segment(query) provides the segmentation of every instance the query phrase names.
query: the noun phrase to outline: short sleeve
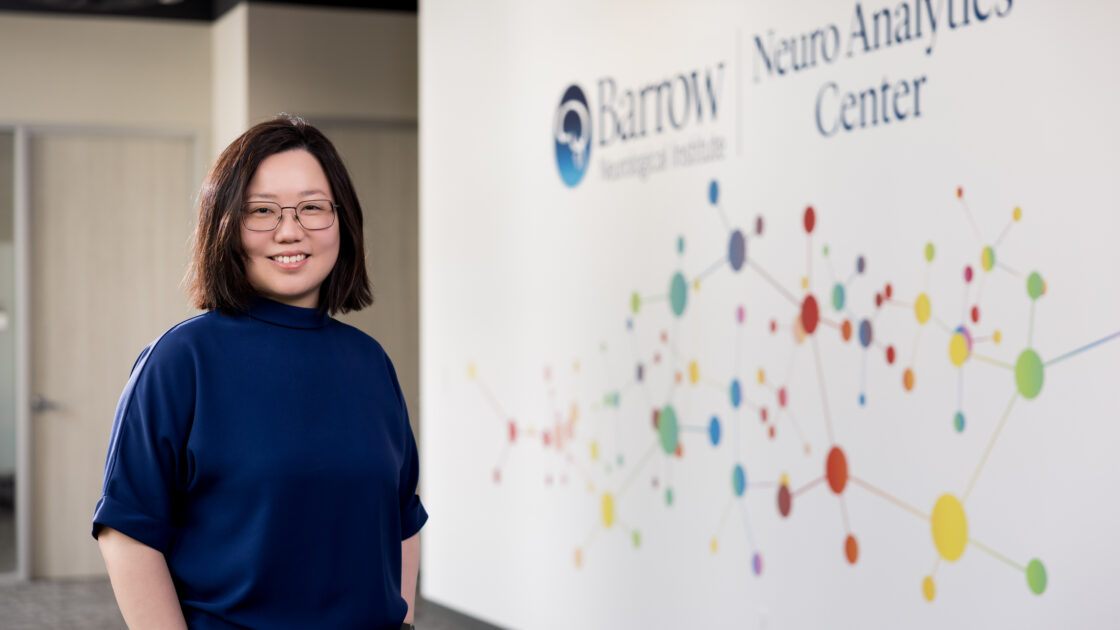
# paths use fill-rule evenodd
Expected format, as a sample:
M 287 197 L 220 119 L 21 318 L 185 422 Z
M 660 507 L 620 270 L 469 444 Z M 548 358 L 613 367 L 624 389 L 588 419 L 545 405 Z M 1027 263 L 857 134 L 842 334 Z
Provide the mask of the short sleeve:
M 96 504 L 92 521 L 92 535 L 96 538 L 103 527 L 111 527 L 161 552 L 167 552 L 174 534 L 179 492 L 183 486 L 182 471 L 186 469 L 185 443 L 193 409 L 195 377 L 189 350 L 173 341 L 167 341 L 166 334 L 143 351 L 134 366 L 116 409 L 105 466 L 101 497 Z
M 387 355 L 386 360 L 401 411 L 403 442 L 402 463 L 399 473 L 399 495 L 401 538 L 404 540 L 413 536 L 421 529 L 428 519 L 428 515 L 417 493 L 419 474 L 419 464 L 418 451 L 409 420 L 407 409 L 395 370 Z

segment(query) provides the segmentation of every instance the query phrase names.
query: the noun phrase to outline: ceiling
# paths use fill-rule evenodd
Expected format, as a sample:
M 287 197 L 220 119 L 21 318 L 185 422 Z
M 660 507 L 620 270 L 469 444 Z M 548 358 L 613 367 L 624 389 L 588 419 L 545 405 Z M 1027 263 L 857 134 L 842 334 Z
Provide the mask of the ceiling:
M 204 21 L 212 21 L 243 0 L 0 0 L 0 12 L 30 12 L 63 16 L 82 15 L 123 16 Z M 417 13 L 418 0 L 339 0 L 320 2 L 306 2 L 287 0 L 267 0 L 272 4 L 328 6 Z

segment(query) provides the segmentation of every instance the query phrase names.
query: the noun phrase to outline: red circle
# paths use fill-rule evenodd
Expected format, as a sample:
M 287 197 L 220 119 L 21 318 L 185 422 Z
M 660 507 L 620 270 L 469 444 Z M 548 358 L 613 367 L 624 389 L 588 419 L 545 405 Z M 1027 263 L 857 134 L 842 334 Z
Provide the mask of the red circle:
M 892 288 L 891 284 L 888 283 L 885 287 L 885 294 L 887 299 L 890 299 L 892 296 Z
M 804 216 L 804 226 L 807 233 L 812 233 L 815 225 L 815 214 L 814 210 L 812 206 L 808 206 L 805 211 Z
M 959 186 L 956 190 L 956 196 L 959 198 L 963 197 L 963 188 Z
M 779 512 L 782 517 L 788 517 L 791 511 L 792 505 L 792 495 L 787 484 L 782 484 L 779 489 L 777 500 Z
M 883 301 L 883 297 L 881 293 L 877 293 L 875 297 L 875 301 L 876 307 L 881 307 Z
M 787 390 L 783 387 L 778 390 L 778 397 L 779 405 L 784 408 L 787 404 Z
M 980 313 L 978 306 L 974 306 L 971 310 L 971 318 L 974 323 L 979 323 Z
M 771 320 L 770 325 L 770 330 L 773 334 L 777 329 L 777 325 L 776 320 Z
M 763 407 L 760 411 L 761 419 L 763 422 L 767 421 L 768 417 L 768 413 L 767 408 Z
M 760 215 L 756 220 L 755 231 L 757 235 L 762 235 L 764 227 L 764 223 L 763 219 Z
M 652 412 L 652 425 L 655 430 L 659 430 L 659 409 L 654 409 Z
M 841 329 L 842 337 L 844 341 L 849 341 L 851 337 L 852 333 L 852 325 L 849 320 L 845 320 L 842 324 Z
M 964 270 L 964 278 L 967 283 L 971 282 L 973 274 L 973 270 L 972 270 L 971 266 L 966 266 Z
M 813 295 L 807 295 L 802 304 L 800 317 L 802 326 L 807 334 L 812 334 L 815 330 L 820 320 L 818 303 Z
M 888 364 L 893 364 L 895 359 L 895 351 L 892 345 L 887 347 L 886 356 Z
M 834 446 L 830 451 L 827 459 L 826 470 L 826 476 L 830 487 L 834 493 L 841 494 L 845 488 L 848 480 L 848 468 L 845 454 L 838 446 Z
M 859 549 L 858 544 L 854 536 L 849 534 L 846 539 L 845 544 L 845 554 L 849 563 L 854 565 L 858 561 Z
M 495 468 L 493 472 L 493 482 L 496 484 L 500 483 L 501 479 L 501 473 L 500 469 Z
M 545 431 L 542 436 L 544 446 L 549 446 L 551 441 L 551 436 L 549 432 Z
M 658 352 L 654 354 L 653 362 L 656 364 L 660 364 L 661 356 L 659 352 Z
M 675 455 L 679 458 L 683 456 L 683 449 L 682 445 L 679 441 L 678 443 L 675 451 Z
M 775 428 L 772 424 L 769 428 L 769 436 L 772 440 L 775 436 Z
M 516 425 L 512 420 L 508 424 L 509 439 L 511 443 L 516 441 L 517 434 L 517 430 Z

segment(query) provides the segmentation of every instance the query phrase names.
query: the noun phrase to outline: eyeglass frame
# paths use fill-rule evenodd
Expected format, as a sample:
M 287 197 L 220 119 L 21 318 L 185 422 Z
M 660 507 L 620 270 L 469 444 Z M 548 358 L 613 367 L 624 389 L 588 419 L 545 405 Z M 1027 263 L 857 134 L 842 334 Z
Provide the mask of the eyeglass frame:
M 282 206 L 277 202 L 265 200 L 252 201 L 248 201 L 241 204 L 241 224 L 245 229 L 256 232 L 269 232 L 274 231 L 278 228 L 284 217 L 284 210 L 289 208 L 293 210 L 293 217 L 302 230 L 316 231 L 328 229 L 334 225 L 341 205 L 334 202 L 328 199 L 310 199 L 301 201 L 295 206 Z M 261 204 L 266 203 L 274 205 L 280 208 L 280 213 L 274 226 L 268 229 L 256 229 L 249 227 L 246 223 L 249 216 L 246 211 L 251 204 Z M 321 228 L 311 228 L 304 226 L 299 217 L 299 212 L 298 208 L 303 205 L 314 202 L 327 203 L 331 209 L 331 223 Z

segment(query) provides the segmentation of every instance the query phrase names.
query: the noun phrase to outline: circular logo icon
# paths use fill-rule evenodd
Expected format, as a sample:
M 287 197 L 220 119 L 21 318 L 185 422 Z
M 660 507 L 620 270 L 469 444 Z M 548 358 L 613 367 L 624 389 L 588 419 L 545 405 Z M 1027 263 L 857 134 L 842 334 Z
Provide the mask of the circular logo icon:
M 591 123 L 589 107 L 583 92 L 577 85 L 571 85 L 564 93 L 554 119 L 553 129 L 558 170 L 562 179 L 567 186 L 574 187 L 582 180 L 589 162 L 591 142 Z

